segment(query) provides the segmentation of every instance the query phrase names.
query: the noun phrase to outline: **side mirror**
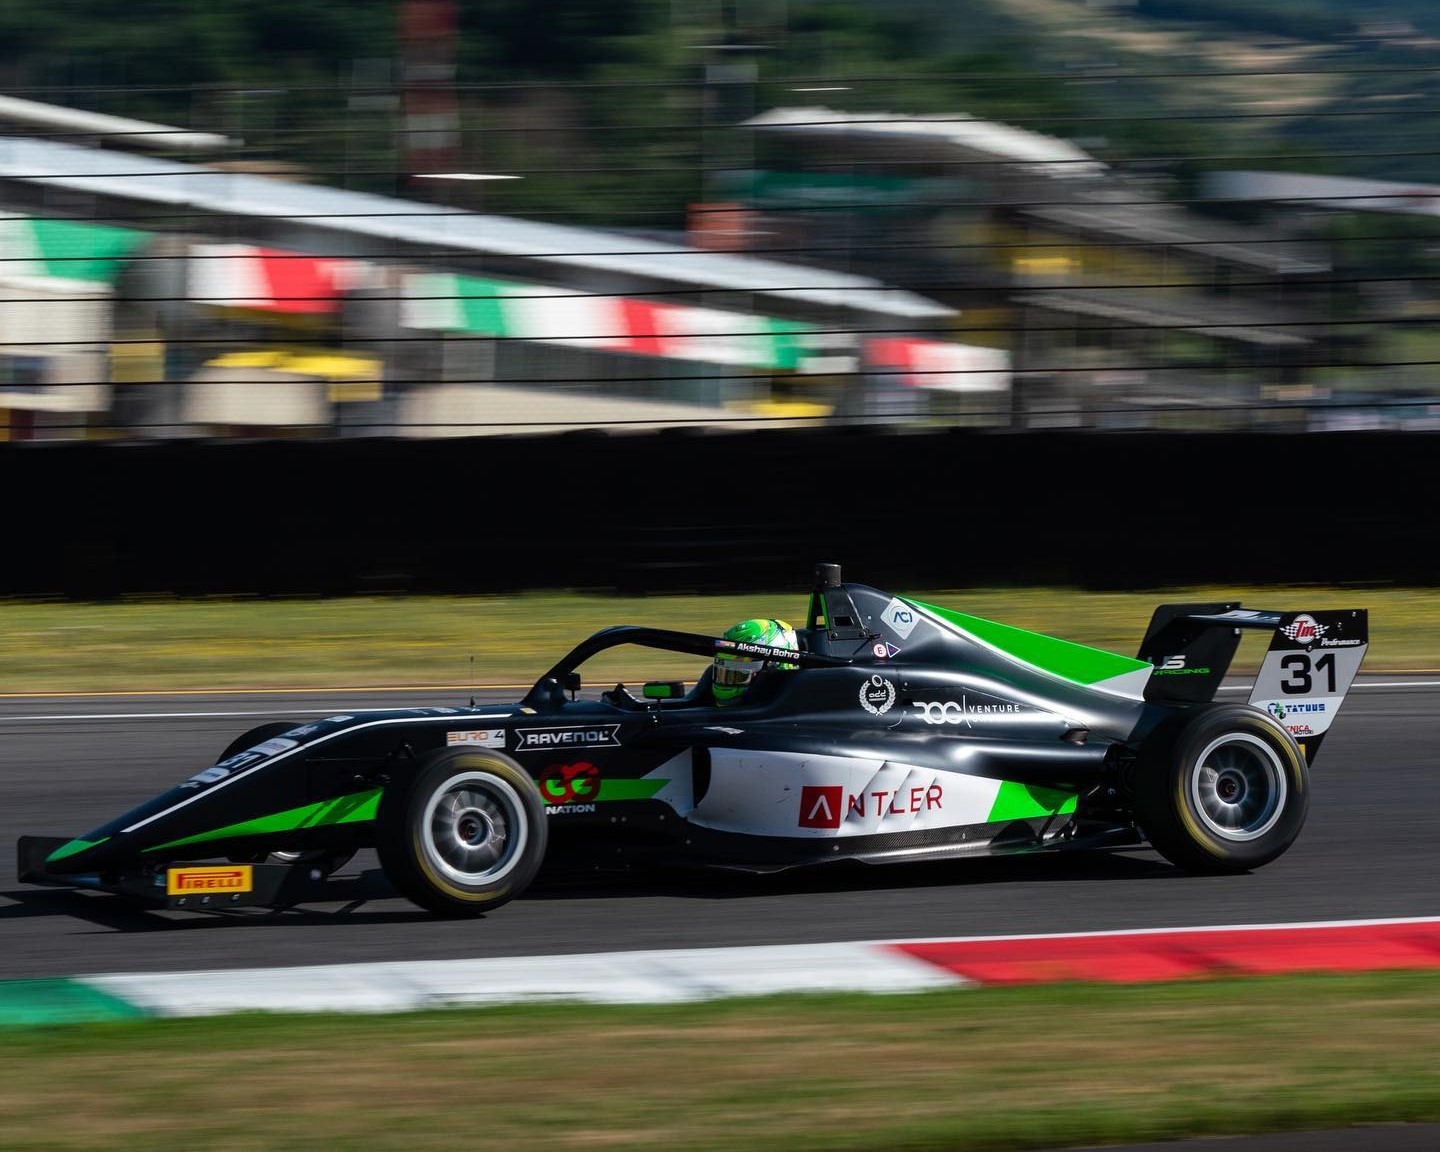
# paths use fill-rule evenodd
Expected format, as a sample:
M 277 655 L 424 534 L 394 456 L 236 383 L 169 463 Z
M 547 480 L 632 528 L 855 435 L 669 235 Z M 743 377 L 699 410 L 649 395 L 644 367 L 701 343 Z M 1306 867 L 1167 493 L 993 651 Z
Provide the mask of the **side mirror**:
M 686 690 L 682 681 L 656 681 L 645 683 L 642 690 L 643 697 L 648 700 L 659 700 L 677 699 L 684 696 Z
M 565 674 L 564 683 L 564 688 L 570 693 L 572 702 L 582 685 L 582 679 L 580 673 L 572 670 Z

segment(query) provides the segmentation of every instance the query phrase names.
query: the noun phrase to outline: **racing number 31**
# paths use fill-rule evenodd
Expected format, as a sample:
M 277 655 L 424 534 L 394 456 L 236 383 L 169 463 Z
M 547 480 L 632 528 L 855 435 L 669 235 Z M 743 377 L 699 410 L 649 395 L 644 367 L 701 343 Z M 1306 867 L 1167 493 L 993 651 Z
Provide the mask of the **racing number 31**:
M 1284 657 L 1279 663 L 1288 675 L 1280 683 L 1283 693 L 1294 695 L 1309 694 L 1312 690 L 1312 671 L 1317 674 L 1323 671 L 1326 675 L 1327 685 L 1326 691 L 1333 694 L 1337 691 L 1336 684 L 1335 658 L 1333 653 L 1325 653 L 1312 663 L 1309 654 L 1292 654 Z

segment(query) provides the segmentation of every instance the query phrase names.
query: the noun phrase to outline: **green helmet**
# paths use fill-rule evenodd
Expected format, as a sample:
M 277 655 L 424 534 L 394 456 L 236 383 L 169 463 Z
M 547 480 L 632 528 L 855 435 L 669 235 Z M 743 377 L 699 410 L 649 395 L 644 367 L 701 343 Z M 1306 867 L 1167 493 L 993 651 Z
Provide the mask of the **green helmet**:
M 712 691 L 717 704 L 727 704 L 735 701 L 744 693 L 755 676 L 768 663 L 763 659 L 752 659 L 742 655 L 720 652 L 715 655 Z M 762 645 L 799 652 L 799 647 L 794 630 L 787 622 L 773 619 L 749 619 L 736 624 L 724 633 L 724 640 Z M 795 670 L 796 664 L 769 662 L 776 669 Z

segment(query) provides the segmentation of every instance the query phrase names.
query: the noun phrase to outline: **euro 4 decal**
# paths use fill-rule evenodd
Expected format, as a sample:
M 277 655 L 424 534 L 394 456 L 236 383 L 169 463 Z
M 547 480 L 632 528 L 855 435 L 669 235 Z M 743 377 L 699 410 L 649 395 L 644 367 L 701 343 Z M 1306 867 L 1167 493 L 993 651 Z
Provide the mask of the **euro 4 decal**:
M 861 686 L 859 693 L 859 703 L 871 715 L 882 715 L 888 712 L 895 703 L 897 693 L 894 683 L 878 674 L 870 676 Z
M 880 615 L 882 623 L 901 640 L 907 639 L 919 621 L 918 611 L 898 598 L 892 598 Z
M 618 736 L 619 724 L 599 724 L 579 727 L 520 728 L 516 730 L 517 741 L 516 752 L 550 751 L 571 748 L 620 747 Z
M 446 746 L 468 745 L 496 749 L 504 749 L 506 740 L 504 729 L 474 729 L 476 730 L 451 731 L 446 734 Z

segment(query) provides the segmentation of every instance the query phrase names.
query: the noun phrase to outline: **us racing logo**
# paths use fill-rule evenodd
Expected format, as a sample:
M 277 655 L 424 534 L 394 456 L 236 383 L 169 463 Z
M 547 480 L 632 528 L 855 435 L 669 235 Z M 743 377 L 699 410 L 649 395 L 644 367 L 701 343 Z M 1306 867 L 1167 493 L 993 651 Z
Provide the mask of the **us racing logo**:
M 882 715 L 888 712 L 895 702 L 897 693 L 894 683 L 876 673 L 869 677 L 861 686 L 859 694 L 859 702 L 866 711 L 873 715 Z

